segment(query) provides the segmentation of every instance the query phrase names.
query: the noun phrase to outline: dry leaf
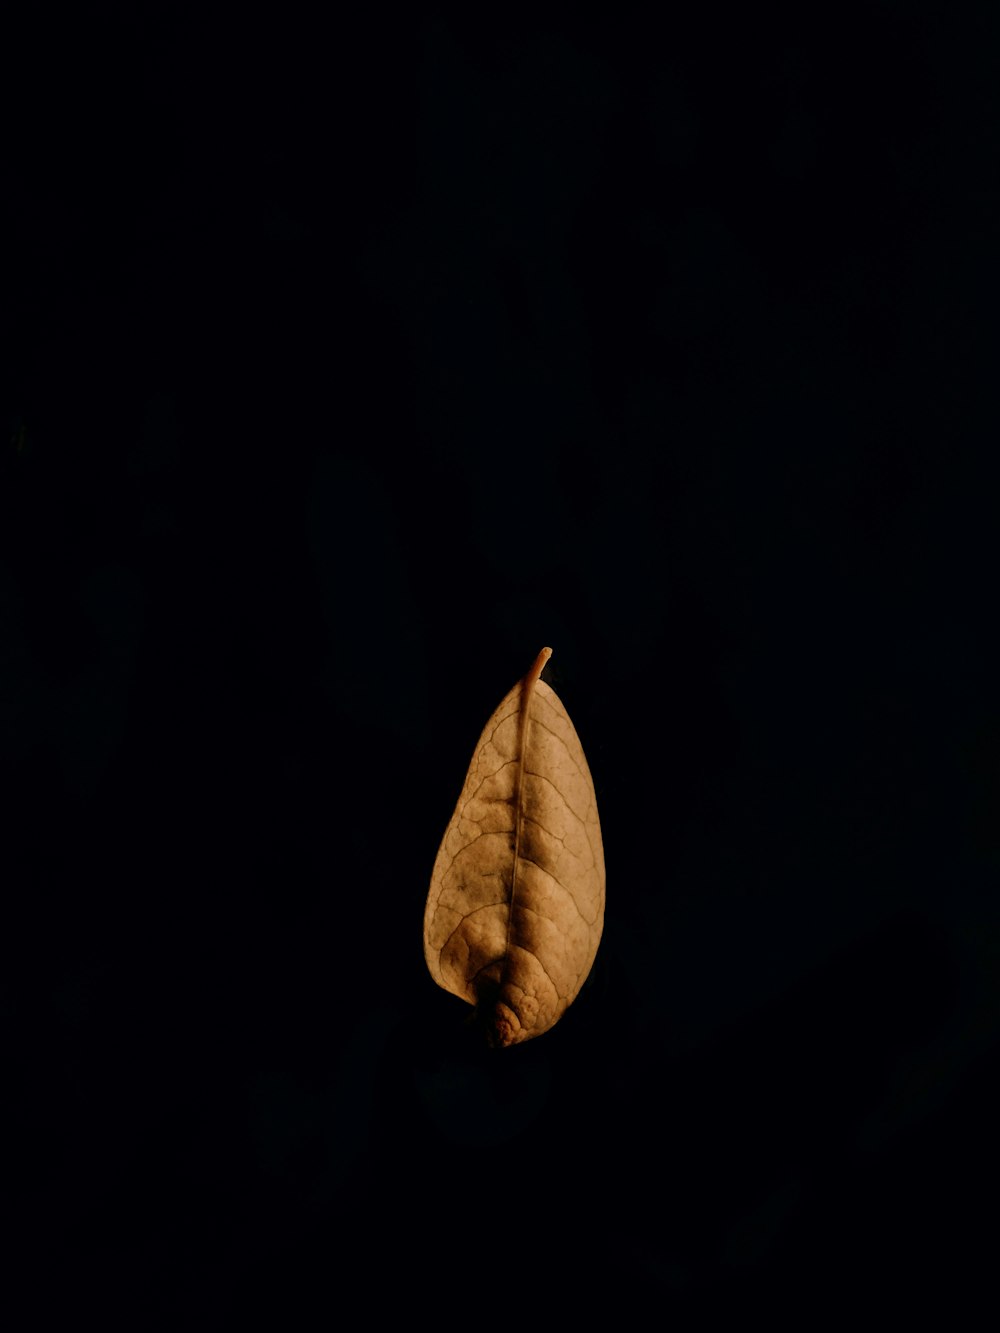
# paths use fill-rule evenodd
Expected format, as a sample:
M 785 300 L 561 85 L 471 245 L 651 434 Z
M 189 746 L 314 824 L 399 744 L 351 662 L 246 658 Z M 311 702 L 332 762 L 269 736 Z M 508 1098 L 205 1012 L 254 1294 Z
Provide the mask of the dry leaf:
M 427 966 L 438 985 L 476 1006 L 492 1045 L 507 1046 L 535 1037 L 553 1026 L 578 994 L 592 967 L 604 925 L 605 875 L 602 839 L 592 778 L 575 728 L 557 695 L 539 676 L 552 651 L 544 647 L 527 675 L 502 700 L 481 734 L 460 796 L 435 861 L 424 919 L 424 943 Z

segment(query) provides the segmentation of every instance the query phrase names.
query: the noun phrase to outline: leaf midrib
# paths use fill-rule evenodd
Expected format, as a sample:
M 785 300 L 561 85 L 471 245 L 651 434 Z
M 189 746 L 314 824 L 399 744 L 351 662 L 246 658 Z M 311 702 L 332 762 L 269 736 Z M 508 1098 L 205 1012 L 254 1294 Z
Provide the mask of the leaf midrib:
M 522 831 L 524 820 L 523 803 L 524 777 L 527 767 L 527 750 L 531 719 L 530 715 L 532 698 L 542 670 L 551 655 L 551 649 L 543 648 L 524 679 L 519 720 L 519 734 L 517 764 L 514 795 L 515 831 L 507 928 L 501 967 L 500 984 L 502 988 L 510 955 L 510 947 L 513 924 Z

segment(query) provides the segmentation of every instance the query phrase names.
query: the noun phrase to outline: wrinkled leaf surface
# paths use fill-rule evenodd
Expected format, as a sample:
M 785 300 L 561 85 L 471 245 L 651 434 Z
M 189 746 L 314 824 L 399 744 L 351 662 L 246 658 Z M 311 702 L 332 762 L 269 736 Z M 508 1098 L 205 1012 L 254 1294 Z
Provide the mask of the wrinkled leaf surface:
M 427 965 L 436 983 L 475 1006 L 493 1045 L 508 1046 L 538 1035 L 552 1027 L 575 998 L 593 966 L 603 927 L 605 888 L 603 847 L 593 782 L 577 732 L 557 695 L 539 676 L 552 651 L 545 647 L 526 676 L 505 696 L 484 728 L 434 865 L 424 919 L 424 942 Z

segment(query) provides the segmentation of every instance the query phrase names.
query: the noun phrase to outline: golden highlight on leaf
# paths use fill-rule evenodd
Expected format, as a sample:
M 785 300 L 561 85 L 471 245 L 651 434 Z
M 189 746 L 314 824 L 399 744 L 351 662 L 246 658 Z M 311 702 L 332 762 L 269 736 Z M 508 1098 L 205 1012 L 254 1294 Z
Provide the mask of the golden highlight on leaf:
M 526 676 L 506 694 L 484 728 L 435 861 L 424 917 L 424 948 L 428 969 L 437 984 L 476 1007 L 492 1044 L 507 1047 L 550 1030 L 577 996 L 593 965 L 603 928 L 605 889 L 603 845 L 592 778 L 576 731 L 558 695 L 539 678 L 552 650 L 544 647 Z

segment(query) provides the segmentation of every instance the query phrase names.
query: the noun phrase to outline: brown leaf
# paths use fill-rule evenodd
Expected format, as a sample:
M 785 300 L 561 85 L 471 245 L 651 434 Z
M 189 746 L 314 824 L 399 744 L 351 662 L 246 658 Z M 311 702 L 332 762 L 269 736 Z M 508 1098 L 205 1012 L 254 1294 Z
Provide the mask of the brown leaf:
M 427 966 L 438 985 L 476 1006 L 492 1045 L 508 1046 L 539 1035 L 553 1026 L 578 994 L 594 962 L 604 924 L 605 874 L 602 839 L 592 778 L 576 731 L 558 696 L 539 676 L 552 651 L 545 647 L 525 677 L 506 694 L 482 732 L 454 812 L 436 857 L 425 913 L 424 944 Z

